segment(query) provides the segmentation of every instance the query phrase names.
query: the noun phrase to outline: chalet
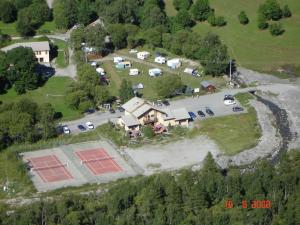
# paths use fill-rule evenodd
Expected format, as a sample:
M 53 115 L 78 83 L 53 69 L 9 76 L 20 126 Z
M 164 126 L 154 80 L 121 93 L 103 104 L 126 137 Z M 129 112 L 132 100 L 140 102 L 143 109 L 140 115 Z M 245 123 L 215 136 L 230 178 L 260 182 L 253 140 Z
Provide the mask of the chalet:
M 202 89 L 206 90 L 208 92 L 213 92 L 217 89 L 216 88 L 214 85 L 207 81 L 202 81 L 201 84 Z
M 136 97 L 134 97 L 123 105 L 122 107 L 125 111 L 124 115 L 118 120 L 118 124 L 123 127 L 124 127 L 126 131 L 131 130 L 139 130 L 141 126 L 146 125 L 150 125 L 155 126 L 159 124 L 162 126 L 174 126 L 179 125 L 184 126 L 188 126 L 188 122 L 190 117 L 186 109 L 182 108 L 170 110 L 171 109 L 161 109 L 154 106 L 149 102 L 143 99 Z

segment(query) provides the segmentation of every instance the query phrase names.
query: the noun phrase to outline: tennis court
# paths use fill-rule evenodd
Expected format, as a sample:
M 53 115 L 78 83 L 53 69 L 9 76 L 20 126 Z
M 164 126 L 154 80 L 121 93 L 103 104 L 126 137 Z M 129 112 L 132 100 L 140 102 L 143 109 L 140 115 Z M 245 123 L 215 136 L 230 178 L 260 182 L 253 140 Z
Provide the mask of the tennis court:
M 37 173 L 41 178 L 44 182 L 54 182 L 71 179 L 73 178 L 72 176 L 66 168 L 68 164 L 64 164 L 54 155 L 45 155 L 47 156 L 35 157 L 27 159 L 31 168 L 31 171 L 36 171 Z
M 81 161 L 81 164 L 86 165 L 89 169 L 94 175 L 98 175 L 108 173 L 113 173 L 122 171 L 122 169 L 117 163 L 114 159 L 114 158 L 109 155 L 103 148 L 98 148 L 100 149 L 91 149 L 79 151 L 76 152 L 77 157 L 79 157 Z

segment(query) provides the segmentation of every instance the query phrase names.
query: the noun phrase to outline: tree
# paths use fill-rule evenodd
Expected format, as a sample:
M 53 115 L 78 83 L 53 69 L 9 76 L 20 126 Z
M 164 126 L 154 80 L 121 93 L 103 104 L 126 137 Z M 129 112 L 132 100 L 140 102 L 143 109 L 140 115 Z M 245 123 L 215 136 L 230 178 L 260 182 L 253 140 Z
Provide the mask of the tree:
M 152 127 L 148 125 L 147 126 L 143 126 L 142 128 L 142 132 L 146 138 L 152 139 L 154 136 L 155 135 Z
M 22 9 L 27 7 L 32 4 L 32 0 L 13 0 L 13 2 L 16 7 L 18 11 Z
M 260 30 L 264 30 L 264 29 L 268 28 L 268 25 L 266 17 L 262 14 L 259 14 L 258 20 L 258 24 L 257 25 Z
M 167 76 L 160 77 L 157 82 L 156 86 L 156 90 L 159 96 L 159 97 L 164 98 L 171 97 L 175 96 L 177 91 L 182 89 L 183 85 L 183 84 L 179 75 L 165 75 Z
M 107 34 L 106 30 L 105 30 L 101 24 L 97 24 L 97 25 L 87 28 L 85 32 L 85 38 L 88 45 L 89 46 L 98 47 L 96 48 L 101 48 L 105 47 L 105 38 Z
M 78 67 L 77 75 L 78 79 L 78 82 L 80 82 L 85 90 L 89 93 L 91 93 L 94 87 L 98 85 L 99 85 L 99 76 L 96 71 L 92 66 L 88 64 L 84 64 L 84 65 Z
M 274 23 L 269 26 L 269 30 L 272 36 L 278 36 L 284 33 L 284 29 L 282 28 L 282 24 L 280 23 Z
M 13 3 L 8 1 L 3 1 L 5 2 L 0 2 L 0 9 L 1 7 L 0 14 L 0 19 L 5 23 L 9 23 L 15 21 L 17 17 L 17 11 Z
M 143 35 L 143 39 L 145 39 L 147 44 L 149 44 L 149 46 L 150 46 L 154 49 L 156 47 L 161 47 L 162 43 L 162 35 L 160 31 L 159 33 L 159 30 L 155 28 L 150 28 L 152 29 L 149 29 L 145 31 L 144 31 Z
M 110 34 L 111 38 L 113 44 L 116 49 L 120 49 L 126 47 L 127 43 L 127 33 L 125 27 L 121 24 L 111 24 L 110 26 L 109 24 L 108 30 Z
M 8 88 L 9 84 L 9 82 L 7 78 L 7 70 L 9 67 L 9 65 L 6 56 L 5 52 L 0 51 L 0 93 L 2 93 Z
M 93 96 L 94 94 L 94 100 L 96 105 L 99 105 L 103 103 L 108 102 L 111 96 L 110 95 L 109 89 L 105 86 L 96 86 L 94 90 Z
M 78 14 L 77 18 L 78 22 L 84 25 L 88 25 L 91 21 L 93 15 L 93 11 L 91 10 L 91 6 L 92 2 L 89 0 L 81 0 L 78 7 Z
M 29 36 L 34 35 L 35 31 L 34 26 L 32 22 L 32 14 L 29 8 L 25 8 L 21 10 L 20 10 L 18 14 L 18 18 L 17 22 L 16 29 L 22 36 Z
M 125 79 L 123 79 L 121 84 L 120 87 L 119 91 L 119 95 L 121 102 L 125 103 L 126 102 L 132 98 L 133 96 L 134 98 L 134 93 L 132 88 L 132 84 L 131 81 L 129 81 Z
M 193 22 L 189 13 L 187 10 L 180 10 L 176 15 L 174 18 L 173 30 L 176 31 L 180 30 L 187 27 L 192 27 L 194 23 Z
M 57 28 L 64 29 L 66 29 L 72 27 L 77 21 L 77 1 L 75 0 L 54 0 L 53 7 L 54 22 L 55 22 Z
M 194 19 L 200 21 L 204 21 L 208 19 L 209 14 L 211 10 L 208 0 L 197 0 L 195 4 L 192 7 L 191 12 L 192 14 Z
M 249 22 L 249 20 L 245 12 L 246 11 L 241 11 L 239 15 L 238 16 L 239 22 L 244 25 L 248 24 Z
M 70 39 L 72 47 L 76 50 L 81 50 L 82 46 L 82 43 L 85 42 L 85 38 L 86 34 L 85 30 L 83 26 L 80 26 L 76 29 L 75 29 L 71 32 Z
M 287 18 L 292 16 L 292 13 L 289 8 L 288 5 L 284 5 L 283 9 L 282 10 L 282 14 L 284 18 Z
M 41 130 L 42 136 L 45 139 L 47 139 L 55 136 L 56 133 L 55 126 L 54 118 L 55 112 L 52 106 L 48 103 L 43 103 L 45 104 L 40 105 L 38 110 L 38 114 L 37 116 Z
M 266 18 L 268 20 L 277 20 L 281 19 L 282 15 L 282 11 L 278 2 L 276 1 L 278 0 L 267 0 L 266 3 L 259 6 L 259 14 L 263 14 Z
M 165 13 L 160 7 L 155 4 L 151 4 L 151 2 L 147 3 L 145 3 L 142 10 L 141 11 L 141 25 L 140 23 L 141 28 L 146 29 L 147 29 L 159 26 L 166 26 L 167 22 L 167 18 Z
M 189 10 L 193 2 L 192 0 L 174 0 L 173 3 L 173 7 L 174 5 L 175 9 L 179 11 L 180 10 Z

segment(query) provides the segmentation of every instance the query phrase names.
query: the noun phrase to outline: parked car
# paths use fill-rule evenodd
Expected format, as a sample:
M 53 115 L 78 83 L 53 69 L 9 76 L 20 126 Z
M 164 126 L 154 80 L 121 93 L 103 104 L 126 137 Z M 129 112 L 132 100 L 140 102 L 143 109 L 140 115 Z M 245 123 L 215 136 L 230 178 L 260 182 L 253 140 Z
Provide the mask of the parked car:
M 193 120 L 197 117 L 195 113 L 193 112 L 188 112 L 188 113 L 192 120 Z
M 166 99 L 161 102 L 166 106 L 169 106 L 170 104 L 168 100 Z
M 87 125 L 88 129 L 94 129 L 94 125 L 90 122 L 88 122 L 90 121 L 86 122 L 86 127 Z
M 86 127 L 80 124 L 80 125 L 77 126 L 80 131 L 86 131 Z
M 232 95 L 225 95 L 224 97 L 224 101 L 226 99 L 230 99 L 234 100 L 234 96 Z
M 239 106 L 236 106 L 232 108 L 232 111 L 235 112 L 240 112 L 245 110 L 243 108 Z
M 224 105 L 226 105 L 227 106 L 236 104 L 236 102 L 234 100 L 230 99 L 225 99 L 224 101 Z
M 71 131 L 70 130 L 68 127 L 69 126 L 63 126 L 63 130 L 64 134 L 70 134 Z
M 117 109 L 119 112 L 124 112 L 125 111 L 124 108 L 123 108 L 120 106 L 118 106 Z
M 201 117 L 205 117 L 205 113 L 202 111 L 200 110 L 196 113 Z
M 214 116 L 214 112 L 208 107 L 206 107 L 206 113 L 211 116 Z
M 115 110 L 112 108 L 110 108 L 109 111 L 111 113 L 115 113 Z

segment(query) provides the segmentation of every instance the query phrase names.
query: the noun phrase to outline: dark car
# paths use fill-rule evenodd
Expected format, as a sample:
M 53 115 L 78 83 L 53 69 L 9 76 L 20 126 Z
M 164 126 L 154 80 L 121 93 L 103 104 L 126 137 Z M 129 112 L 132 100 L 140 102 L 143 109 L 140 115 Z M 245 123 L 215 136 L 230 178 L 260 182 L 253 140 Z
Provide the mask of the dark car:
M 245 110 L 241 107 L 237 106 L 236 106 L 232 108 L 232 111 L 235 112 L 240 112 Z
M 225 95 L 224 98 L 224 100 L 234 100 L 234 96 L 230 95 Z
M 115 110 L 112 108 L 110 108 L 109 111 L 111 113 L 115 113 Z
M 119 112 L 124 112 L 125 111 L 124 108 L 123 108 L 120 106 L 118 106 L 117 109 Z
M 165 106 L 169 106 L 170 104 L 168 100 L 163 100 L 162 102 Z
M 196 113 L 201 117 L 205 117 L 205 113 L 202 111 L 200 110 Z
M 193 120 L 197 117 L 195 113 L 193 112 L 188 112 L 189 115 L 192 120 Z
M 80 125 L 77 126 L 80 131 L 86 131 L 86 130 L 85 126 L 84 126 L 80 124 Z
M 211 116 L 214 116 L 214 113 L 210 108 L 206 107 L 206 113 Z

